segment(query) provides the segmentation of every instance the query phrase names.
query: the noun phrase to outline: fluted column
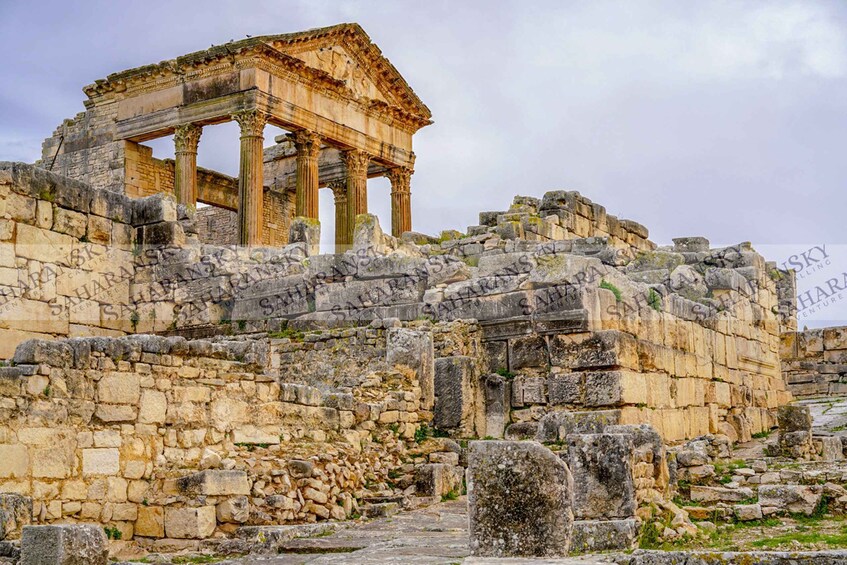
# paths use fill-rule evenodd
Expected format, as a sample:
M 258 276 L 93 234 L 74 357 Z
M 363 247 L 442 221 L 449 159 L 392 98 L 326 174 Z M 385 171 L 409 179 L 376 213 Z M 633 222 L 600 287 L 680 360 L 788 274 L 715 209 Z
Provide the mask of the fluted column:
M 342 157 L 346 170 L 347 193 L 348 199 L 348 240 L 352 245 L 353 233 L 357 214 L 364 214 L 368 212 L 367 189 L 367 175 L 370 157 L 367 153 L 359 150 L 342 151 Z
M 390 181 L 391 185 L 391 228 L 393 237 L 399 237 L 402 233 L 412 230 L 411 217 L 410 179 L 414 169 L 407 167 L 397 167 L 388 170 L 386 174 Z
M 318 189 L 319 185 L 318 160 L 321 144 L 320 138 L 317 134 L 305 130 L 301 130 L 289 135 L 297 150 L 296 163 L 296 193 L 295 216 L 319 219 L 319 208 Z
M 199 140 L 203 129 L 195 124 L 184 124 L 176 126 L 174 135 L 175 153 L 175 168 L 174 189 L 176 202 L 196 207 L 198 192 L 196 159 Z
M 335 181 L 329 184 L 334 196 L 335 214 L 335 243 L 336 247 L 335 252 L 340 253 L 350 249 L 352 242 L 351 236 L 351 231 L 349 227 L 349 207 L 346 181 Z
M 237 113 L 232 116 L 239 125 L 241 130 L 240 145 L 240 162 L 238 188 L 239 192 L 238 220 L 239 240 L 240 245 L 262 245 L 263 209 L 263 132 L 267 116 L 258 110 L 246 110 Z

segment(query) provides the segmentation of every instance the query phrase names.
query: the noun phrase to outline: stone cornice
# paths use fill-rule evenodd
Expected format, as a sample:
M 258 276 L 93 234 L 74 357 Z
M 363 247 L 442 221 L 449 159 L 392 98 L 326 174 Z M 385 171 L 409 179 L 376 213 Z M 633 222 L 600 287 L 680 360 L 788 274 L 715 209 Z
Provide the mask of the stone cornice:
M 251 38 L 218 46 L 163 62 L 112 74 L 82 89 L 96 106 L 99 100 L 117 99 L 172 87 L 188 81 L 247 68 L 258 68 L 304 82 L 326 94 L 356 104 L 369 114 L 398 125 L 411 133 L 431 123 L 431 112 L 420 100 L 408 84 L 357 24 L 343 24 L 336 26 L 292 34 Z M 377 85 L 380 90 L 389 93 L 392 104 L 357 96 L 341 81 L 285 52 L 297 53 L 325 43 L 334 43 L 350 47 L 348 51 L 363 68 L 369 69 L 367 74 Z

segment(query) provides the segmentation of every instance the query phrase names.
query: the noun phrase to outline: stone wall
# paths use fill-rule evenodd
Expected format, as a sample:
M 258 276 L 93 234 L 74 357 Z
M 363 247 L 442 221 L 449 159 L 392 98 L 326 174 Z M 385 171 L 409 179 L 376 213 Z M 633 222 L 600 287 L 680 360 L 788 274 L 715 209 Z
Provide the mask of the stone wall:
M 132 247 L 135 240 L 135 231 L 132 226 L 133 206 L 124 196 L 105 190 L 94 190 L 85 185 L 32 167 L 0 163 L 0 312 L 0 358 L 10 358 L 17 343 L 29 338 L 57 336 L 120 335 L 132 329 L 119 313 L 130 301 L 130 286 L 135 273 Z
M 368 497 L 395 495 L 414 482 L 415 468 L 427 462 L 426 453 L 439 449 L 414 440 L 419 423 L 428 421 L 417 371 L 404 364 L 383 362 L 378 370 L 363 368 L 353 381 L 307 386 L 299 376 L 307 367 L 278 361 L 285 351 L 332 348 L 335 339 L 361 340 L 390 361 L 416 351 L 421 338 L 431 344 L 431 334 L 417 330 L 399 340 L 387 341 L 386 331 L 404 332 L 404 328 L 387 329 L 359 328 L 352 336 L 309 334 L 292 338 L 189 340 L 179 337 L 136 336 L 27 342 L 18 347 L 13 366 L 0 369 L 0 491 L 33 497 L 35 522 L 99 522 L 121 530 L 123 537 L 203 539 L 217 531 L 232 531 L 241 524 L 265 524 L 347 517 L 364 511 Z
M 237 245 L 238 239 L 237 212 L 228 209 L 211 206 L 205 207 L 198 207 L 195 218 L 198 232 L 198 237 L 201 242 L 214 245 Z
M 782 368 L 789 390 L 797 397 L 840 395 L 847 394 L 847 327 L 834 327 L 783 333 L 781 354 Z

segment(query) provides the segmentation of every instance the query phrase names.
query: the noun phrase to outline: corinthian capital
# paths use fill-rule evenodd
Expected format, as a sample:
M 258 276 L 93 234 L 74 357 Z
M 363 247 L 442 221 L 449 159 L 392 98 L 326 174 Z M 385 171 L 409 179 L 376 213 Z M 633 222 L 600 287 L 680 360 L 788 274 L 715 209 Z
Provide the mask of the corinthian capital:
M 334 200 L 336 205 L 346 203 L 348 198 L 347 189 L 347 183 L 343 180 L 335 180 L 328 183 L 327 185 L 332 191 L 334 196 Z
M 202 132 L 202 127 L 190 123 L 176 126 L 174 133 L 175 152 L 185 152 L 196 153 Z
M 407 167 L 395 167 L 390 169 L 386 173 L 386 177 L 390 180 L 392 192 L 397 193 L 405 192 L 406 193 L 410 192 L 410 179 L 414 169 Z
M 263 111 L 255 110 L 244 110 L 232 114 L 232 119 L 236 121 L 240 127 L 242 137 L 262 137 L 264 129 L 267 120 L 267 116 Z
M 342 151 L 341 157 L 349 176 L 358 177 L 367 176 L 367 170 L 370 160 L 370 156 L 362 150 L 355 150 Z
M 294 143 L 298 156 L 304 156 L 310 158 L 316 158 L 319 154 L 321 143 L 321 139 L 319 135 L 307 130 L 299 130 L 286 136 Z

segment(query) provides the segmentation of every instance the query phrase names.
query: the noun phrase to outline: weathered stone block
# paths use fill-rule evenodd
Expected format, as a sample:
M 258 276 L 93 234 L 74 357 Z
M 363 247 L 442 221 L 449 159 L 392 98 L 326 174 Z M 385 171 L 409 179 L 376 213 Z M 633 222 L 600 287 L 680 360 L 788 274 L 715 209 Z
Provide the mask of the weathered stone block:
M 142 506 L 138 506 L 134 532 L 135 536 L 158 538 L 164 537 L 165 533 L 164 526 L 164 509 L 160 506 Z
M 431 496 L 440 497 L 452 492 L 458 495 L 461 491 L 463 475 L 463 468 L 451 465 L 440 463 L 428 463 L 420 466 L 416 468 L 415 473 L 416 494 L 420 496 Z
M 82 468 L 83 476 L 113 476 L 120 474 L 120 451 L 116 448 L 91 448 L 82 450 Z
M 436 428 L 443 429 L 471 428 L 472 400 L 471 380 L 473 376 L 473 360 L 466 356 L 436 358 L 434 368 L 435 372 L 434 379 L 436 396 L 434 406 L 434 416 L 433 423 Z
M 249 499 L 245 496 L 240 496 L 228 499 L 218 504 L 216 507 L 217 521 L 223 523 L 236 523 L 243 524 L 249 519 L 250 513 L 250 506 Z
M 570 546 L 573 523 L 573 484 L 571 474 L 566 464 L 548 449 L 534 442 L 475 441 L 470 444 L 468 459 L 468 504 L 470 527 L 470 546 L 472 555 L 498 557 L 521 556 L 551 557 L 567 555 Z
M 18 494 L 8 493 L 0 494 L 0 540 L 18 539 L 21 535 L 22 528 L 28 525 L 32 522 L 33 506 L 32 498 Z
M 579 412 L 564 411 L 550 412 L 540 419 L 536 440 L 544 442 L 552 442 L 564 440 L 569 434 L 596 434 L 603 433 L 606 426 L 619 424 L 621 416 L 620 410 L 599 410 L 595 411 Z
M 405 365 L 417 371 L 419 383 L 421 388 L 421 400 L 422 408 L 428 410 L 433 407 L 435 396 L 435 364 L 432 332 L 411 330 L 404 328 L 390 328 L 387 332 L 387 341 L 386 360 L 390 365 L 399 364 Z
M 29 469 L 29 456 L 27 446 L 18 444 L 16 445 L 0 445 L 0 478 L 22 478 L 26 477 Z
M 785 432 L 808 431 L 812 429 L 812 418 L 810 410 L 808 406 L 796 405 L 787 405 L 778 407 L 778 423 L 781 432 Z
M 245 495 L 250 494 L 250 484 L 246 472 L 235 470 L 205 470 L 176 480 L 177 489 L 183 494 L 190 495 L 220 496 L 225 495 Z
M 549 365 L 547 345 L 546 341 L 542 336 L 534 335 L 510 339 L 509 342 L 509 370 L 515 372 L 525 368 L 542 368 L 546 369 Z
M 303 217 L 296 217 L 291 222 L 289 229 L 289 244 L 300 243 L 305 244 L 307 256 L 312 256 L 320 254 L 320 242 L 321 226 L 319 220 Z
M 568 448 L 566 452 L 559 453 L 561 457 L 566 458 L 574 479 L 574 516 L 580 519 L 618 519 L 634 517 L 636 508 L 635 489 L 633 478 L 633 441 L 630 436 L 619 434 L 573 434 L 567 436 Z
M 554 406 L 559 405 L 566 405 L 581 404 L 584 399 L 584 373 L 566 373 L 564 374 L 554 374 L 549 377 L 547 383 L 549 404 Z
M 822 498 L 822 490 L 820 486 L 791 485 L 761 485 L 758 492 L 761 508 L 772 508 L 793 513 L 813 514 Z
M 98 398 L 100 402 L 115 404 L 137 404 L 140 398 L 140 376 L 132 373 L 108 373 L 100 379 L 98 386 Z
M 634 547 L 638 537 L 638 525 L 635 518 L 616 520 L 574 520 L 571 553 L 584 553 L 619 550 L 628 550 Z
M 493 374 L 485 377 L 484 384 L 484 393 L 485 405 L 484 409 L 485 419 L 485 425 L 484 436 L 498 438 L 502 438 L 504 433 L 506 424 L 509 418 L 510 401 L 509 394 L 510 387 L 508 381 L 500 375 Z
M 105 534 L 102 527 L 94 525 L 51 525 L 47 526 L 24 526 L 21 541 L 21 556 L 20 565 L 108 565 L 108 552 Z
M 182 508 L 166 507 L 164 516 L 165 532 L 167 537 L 179 539 L 203 539 L 209 537 L 214 532 L 216 525 L 216 506 L 203 506 L 196 508 Z

